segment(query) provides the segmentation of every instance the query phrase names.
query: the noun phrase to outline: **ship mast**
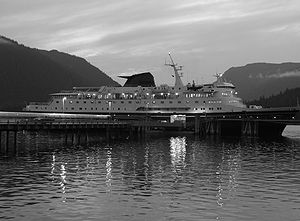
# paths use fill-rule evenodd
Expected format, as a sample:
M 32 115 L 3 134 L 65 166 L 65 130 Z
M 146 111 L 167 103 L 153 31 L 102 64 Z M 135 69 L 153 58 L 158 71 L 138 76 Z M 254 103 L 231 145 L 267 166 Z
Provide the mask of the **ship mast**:
M 173 60 L 170 51 L 169 53 L 169 58 L 170 56 L 171 63 L 169 64 L 166 63 L 165 65 L 172 67 L 174 71 L 175 75 L 175 87 L 176 89 L 184 87 L 183 82 L 182 84 L 181 76 L 180 76 L 178 71 L 181 71 L 182 70 L 182 66 L 177 66 L 179 65 L 175 64 Z

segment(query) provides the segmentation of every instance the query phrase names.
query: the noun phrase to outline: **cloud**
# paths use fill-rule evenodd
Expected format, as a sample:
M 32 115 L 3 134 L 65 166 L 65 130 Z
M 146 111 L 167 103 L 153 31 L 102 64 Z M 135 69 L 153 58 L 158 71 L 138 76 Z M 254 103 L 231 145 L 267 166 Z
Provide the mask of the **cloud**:
M 283 1 L 279 0 L 253 0 L 249 1 L 223 0 L 153 0 L 149 1 L 133 0 L 116 1 L 96 0 L 83 1 L 79 0 L 45 0 L 41 1 L 31 0 L 24 1 L 8 0 L 1 0 L 0 17 L 0 33 L 26 45 L 50 50 L 55 49 L 85 57 L 100 67 L 104 67 L 113 72 L 123 72 L 135 66 L 140 70 L 144 66 L 149 66 L 163 58 L 168 51 L 174 51 L 178 58 L 189 65 L 189 76 L 198 77 L 201 71 L 203 78 L 208 78 L 210 72 L 214 73 L 216 69 L 225 71 L 228 67 L 258 61 L 266 61 L 299 60 L 299 53 L 296 49 L 300 47 L 300 2 L 296 0 Z M 156 65 L 157 71 L 164 71 Z
M 300 71 L 290 71 L 292 72 L 288 72 L 273 74 L 266 77 L 268 78 L 278 78 L 293 77 L 300 77 Z

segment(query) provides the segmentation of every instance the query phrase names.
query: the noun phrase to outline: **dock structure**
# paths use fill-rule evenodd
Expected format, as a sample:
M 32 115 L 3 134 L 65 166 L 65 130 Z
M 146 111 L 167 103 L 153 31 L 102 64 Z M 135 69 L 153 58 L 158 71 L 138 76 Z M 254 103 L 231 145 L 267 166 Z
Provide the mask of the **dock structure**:
M 206 134 L 213 135 L 221 135 L 240 136 L 263 137 L 279 137 L 287 125 L 300 125 L 300 108 L 274 108 L 272 109 L 261 110 L 253 111 L 245 111 L 241 112 L 217 114 L 203 117 L 199 115 L 194 116 L 194 122 L 192 125 L 196 134 L 202 135 Z
M 16 150 L 18 132 L 25 131 L 29 131 L 41 133 L 42 132 L 59 132 L 63 134 L 65 138 L 65 143 L 72 142 L 70 143 L 75 145 L 83 142 L 87 144 L 89 137 L 89 133 L 94 132 L 100 133 L 98 135 L 104 136 L 106 140 L 118 139 L 126 137 L 142 137 L 146 133 L 148 128 L 146 124 L 142 122 L 130 122 L 109 120 L 81 119 L 80 120 L 74 119 L 50 119 L 23 119 L 17 118 L 19 119 L 13 119 L 5 120 L 0 121 L 0 150 L 6 153 L 8 152 L 10 147 Z
M 65 136 L 66 144 L 69 140 L 73 144 L 78 144 L 82 140 L 88 142 L 90 132 L 101 132 L 107 140 L 114 138 L 137 138 L 145 136 L 149 132 L 154 130 L 167 131 L 188 131 L 193 132 L 196 136 L 215 135 L 244 136 L 259 137 L 263 136 L 268 137 L 276 137 L 280 136 L 287 125 L 300 125 L 300 108 L 287 108 L 283 109 L 270 109 L 264 110 L 223 113 L 205 115 L 201 114 L 187 115 L 185 122 L 179 121 L 172 122 L 169 115 L 146 115 L 119 117 L 115 116 L 103 119 L 95 118 L 92 116 L 88 118 L 81 118 L 74 116 L 71 119 L 51 117 L 38 118 L 22 116 L 5 118 L 0 116 L 0 148 L 7 152 L 10 146 L 16 148 L 18 131 L 34 131 L 38 132 L 45 131 L 49 132 L 54 131 L 62 132 Z

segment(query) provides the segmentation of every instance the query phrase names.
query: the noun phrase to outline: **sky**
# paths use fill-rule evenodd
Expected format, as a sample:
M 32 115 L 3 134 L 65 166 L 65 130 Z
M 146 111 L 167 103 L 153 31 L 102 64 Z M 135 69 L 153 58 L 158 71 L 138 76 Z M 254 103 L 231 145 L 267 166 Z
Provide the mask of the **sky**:
M 0 0 L 0 34 L 17 41 L 29 47 L 50 50 L 54 49 L 82 57 L 120 83 L 124 83 L 117 76 L 149 71 L 154 75 L 157 84 L 165 83 L 172 85 L 174 81 L 171 68 L 164 65 L 170 51 L 176 63 L 183 65 L 183 82 L 209 83 L 214 80 L 213 76 L 216 72 L 222 73 L 231 67 L 244 65 L 256 62 L 270 62 L 274 63 L 291 62 L 300 62 L 300 0 L 118 0 Z

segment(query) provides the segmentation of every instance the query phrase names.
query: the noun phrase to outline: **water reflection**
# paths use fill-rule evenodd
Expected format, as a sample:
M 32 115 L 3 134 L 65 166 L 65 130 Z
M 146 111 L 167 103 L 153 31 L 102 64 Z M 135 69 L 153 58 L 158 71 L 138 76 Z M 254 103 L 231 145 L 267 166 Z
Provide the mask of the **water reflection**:
M 61 164 L 60 171 L 60 177 L 61 179 L 60 184 L 59 182 L 62 191 L 63 197 L 63 202 L 65 202 L 66 198 L 65 193 L 66 195 L 66 173 L 65 164 L 63 164 L 65 163 Z
M 174 169 L 175 170 L 180 170 L 180 168 L 184 168 L 186 166 L 185 162 L 186 152 L 186 137 L 171 137 L 170 140 L 170 150 L 171 162 Z
M 111 154 L 112 156 L 111 148 L 109 148 L 108 150 L 107 148 L 106 155 L 107 160 L 106 163 L 106 190 L 107 192 L 111 192 L 112 180 L 112 158 Z
M 127 142 L 107 145 L 101 143 L 94 146 L 84 147 L 61 147 L 54 146 L 48 151 L 41 151 L 41 148 L 35 149 L 35 145 L 23 147 L 29 151 L 15 158 L 0 158 L 0 204 L 6 206 L 1 206 L 0 219 L 38 220 L 43 217 L 50 217 L 54 220 L 97 220 L 100 216 L 104 220 L 194 220 L 253 220 L 280 220 L 297 220 L 300 209 L 300 199 L 298 183 L 300 172 L 300 158 L 299 143 L 290 140 L 270 141 L 255 139 L 214 139 L 196 140 L 188 136 L 174 136 L 148 140 L 144 142 Z
M 53 152 L 52 156 L 51 169 L 51 175 L 52 183 L 54 181 L 55 177 L 55 155 Z
M 216 196 L 217 200 L 217 204 L 222 207 L 225 201 L 230 199 L 234 197 L 236 189 L 237 189 L 238 185 L 238 180 L 239 172 L 241 168 L 241 153 L 240 144 L 237 145 L 232 147 L 227 147 L 225 143 L 223 143 L 222 146 L 222 151 L 221 160 L 216 169 L 216 177 L 218 181 L 217 192 Z

